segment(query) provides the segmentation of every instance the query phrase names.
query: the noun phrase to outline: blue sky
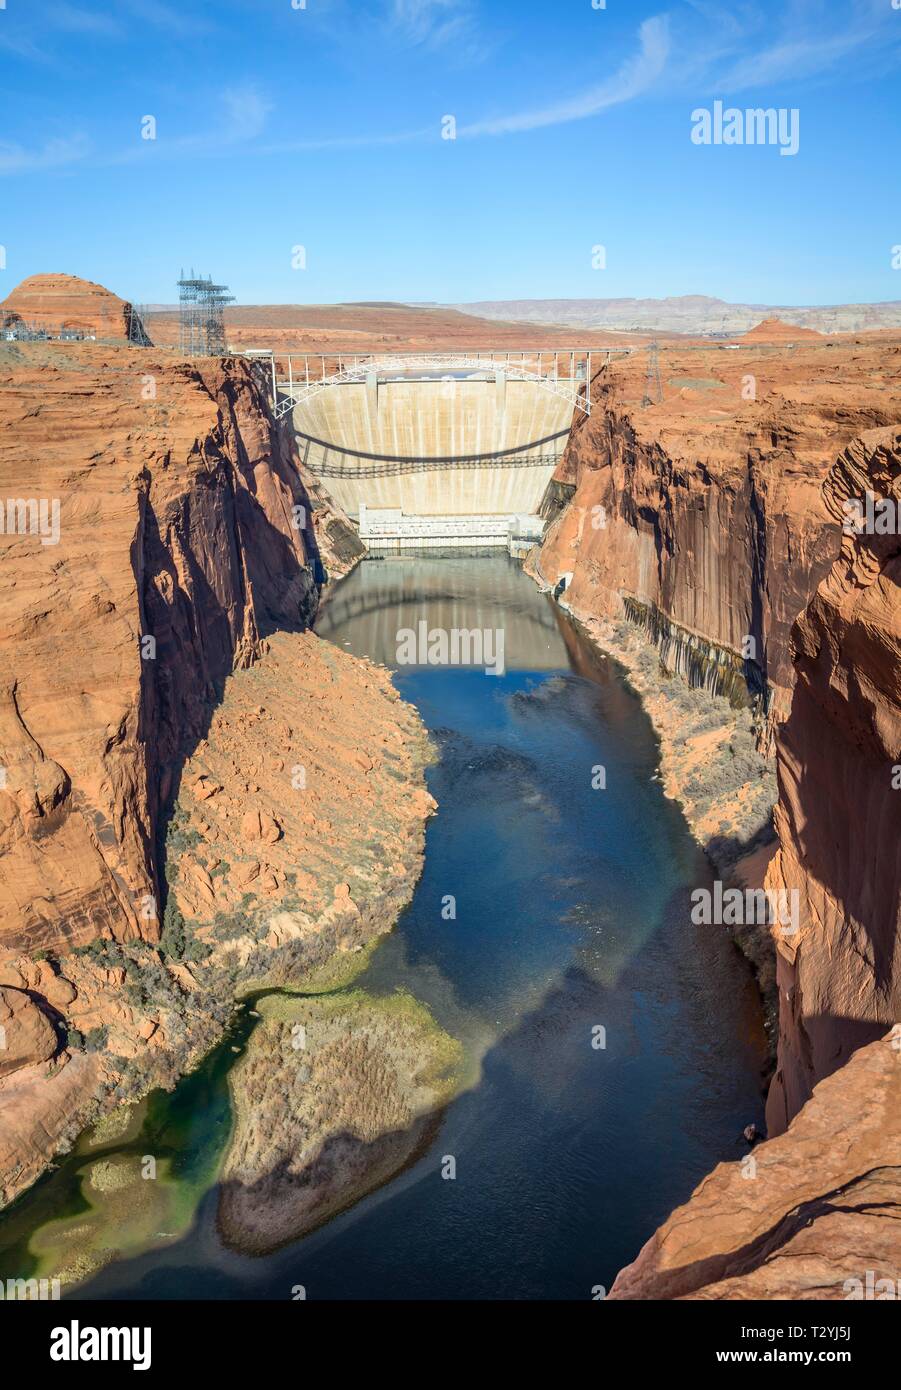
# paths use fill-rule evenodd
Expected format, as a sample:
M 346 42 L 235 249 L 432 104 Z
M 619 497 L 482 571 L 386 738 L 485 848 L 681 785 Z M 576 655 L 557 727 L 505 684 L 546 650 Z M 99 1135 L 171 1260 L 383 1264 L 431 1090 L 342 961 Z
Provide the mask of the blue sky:
M 192 0 L 0 0 L 0 243 L 6 250 L 0 298 L 28 273 L 66 270 L 101 282 L 135 302 L 171 302 L 180 267 L 213 273 L 245 303 L 641 296 L 705 293 L 736 301 L 794 304 L 901 299 L 901 270 L 892 270 L 892 247 L 901 243 L 901 9 L 891 0 L 611 0 L 602 8 L 577 0 L 305 0 Z M 691 141 L 691 112 L 719 99 L 732 106 L 799 109 L 800 151 L 786 158 L 775 146 L 698 146 Z M 457 120 L 457 139 L 441 139 L 443 116 Z M 591 266 L 594 246 L 606 247 L 606 269 Z M 142 119 L 156 119 L 156 139 L 142 139 Z M 292 268 L 293 247 L 305 247 L 306 269 Z

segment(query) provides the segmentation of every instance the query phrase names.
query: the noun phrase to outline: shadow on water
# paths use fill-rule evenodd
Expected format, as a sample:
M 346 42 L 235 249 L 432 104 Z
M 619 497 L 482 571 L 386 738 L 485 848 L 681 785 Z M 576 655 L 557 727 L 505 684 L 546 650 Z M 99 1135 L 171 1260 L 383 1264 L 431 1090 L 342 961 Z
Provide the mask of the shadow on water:
M 354 986 L 382 996 L 402 987 L 426 1003 L 440 1024 L 464 1043 L 473 1083 L 441 1113 L 427 1149 L 385 1185 L 305 1238 L 262 1258 L 227 1251 L 216 1233 L 216 1174 L 229 1130 L 227 1078 L 234 1058 L 232 1036 L 169 1096 L 154 1097 L 134 1151 L 152 1143 L 177 1149 L 195 1199 L 190 1223 L 174 1243 L 113 1262 L 80 1290 L 81 1297 L 288 1298 L 299 1283 L 311 1298 L 589 1298 L 594 1285 L 607 1286 L 669 1212 L 719 1160 L 743 1157 L 742 1127 L 762 1118 L 760 1075 L 766 1059 L 761 1009 L 748 969 L 723 932 L 690 923 L 690 890 L 709 882 L 710 874 L 681 817 L 655 780 L 658 752 L 648 720 L 614 663 L 596 654 L 567 619 L 506 557 L 477 560 L 391 560 L 364 565 L 338 589 L 321 617 L 319 633 L 344 648 L 394 665 L 397 630 L 425 617 L 432 627 L 505 625 L 507 673 L 499 679 L 468 669 L 404 668 L 394 676 L 402 695 L 416 703 L 442 754 L 429 777 L 440 811 L 428 826 L 425 869 L 412 902 Z M 78 1180 L 65 1166 L 43 1189 L 64 1178 L 70 1198 Z M 30 1197 L 32 1231 L 41 1218 L 40 1187 Z M 457 1163 L 453 1181 L 441 1176 L 448 1155 Z M 450 895 L 456 915 L 441 915 Z M 592 785 L 601 766 L 607 786 Z

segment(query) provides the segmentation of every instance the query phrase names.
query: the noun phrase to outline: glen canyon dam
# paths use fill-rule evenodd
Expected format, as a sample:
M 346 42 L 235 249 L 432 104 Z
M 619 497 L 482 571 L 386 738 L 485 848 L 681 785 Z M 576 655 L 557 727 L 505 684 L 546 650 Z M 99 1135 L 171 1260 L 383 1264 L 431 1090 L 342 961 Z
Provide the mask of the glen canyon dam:
M 320 4 L 49 5 L 27 12 L 0 4 L 0 57 L 12 109 L 0 148 L 0 609 L 0 1292 L 45 1366 L 114 1361 L 127 1369 L 233 1371 L 232 1347 L 354 1313 L 377 1330 L 405 1303 L 493 1328 L 498 1304 L 531 1305 L 546 1337 L 573 1302 L 599 1303 L 594 1342 L 641 1369 L 750 1363 L 874 1367 L 891 1337 L 873 1304 L 901 1296 L 901 203 L 878 121 L 897 121 L 901 20 L 888 0 L 797 4 L 564 7 L 418 0 Z

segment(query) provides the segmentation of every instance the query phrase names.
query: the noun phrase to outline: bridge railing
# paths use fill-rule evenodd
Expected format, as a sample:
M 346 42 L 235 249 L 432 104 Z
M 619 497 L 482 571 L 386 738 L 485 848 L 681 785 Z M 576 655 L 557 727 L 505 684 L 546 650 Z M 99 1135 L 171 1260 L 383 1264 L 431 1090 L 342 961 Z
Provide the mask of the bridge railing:
M 275 414 L 279 418 L 324 389 L 349 384 L 412 380 L 515 380 L 531 382 L 563 398 L 586 415 L 590 414 L 590 384 L 595 371 L 611 356 L 610 350 L 585 348 L 510 348 L 506 347 L 435 352 L 429 350 L 374 353 L 346 352 L 335 349 L 308 351 L 247 350 L 243 355 L 268 365 Z

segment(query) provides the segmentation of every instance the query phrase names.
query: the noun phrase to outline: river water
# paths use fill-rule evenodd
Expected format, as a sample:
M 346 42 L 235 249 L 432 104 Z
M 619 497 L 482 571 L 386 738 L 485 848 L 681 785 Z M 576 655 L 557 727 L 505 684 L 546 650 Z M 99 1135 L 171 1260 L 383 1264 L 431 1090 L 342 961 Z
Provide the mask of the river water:
M 168 1153 L 188 1216 L 180 1238 L 117 1258 L 78 1291 L 83 1298 L 291 1298 L 299 1285 L 309 1298 L 592 1298 L 717 1162 L 744 1156 L 743 1125 L 762 1120 L 760 1077 L 766 1059 L 762 1013 L 749 970 L 721 929 L 691 925 L 688 894 L 711 877 L 677 807 L 665 799 L 656 776 L 657 748 L 648 720 L 615 664 L 596 654 L 562 611 L 505 556 L 368 560 L 334 591 L 317 624 L 320 635 L 347 650 L 396 666 L 397 632 L 426 619 L 430 629 L 500 629 L 506 644 L 503 676 L 465 667 L 400 667 L 394 679 L 404 697 L 416 704 L 441 753 L 429 780 L 440 811 L 428 826 L 424 872 L 412 903 L 356 984 L 378 994 L 406 987 L 466 1046 L 474 1081 L 447 1109 L 428 1151 L 387 1185 L 306 1238 L 263 1259 L 240 1256 L 223 1248 L 216 1231 L 216 1173 L 229 1133 L 228 1071 L 254 1021 L 245 1013 L 224 1043 L 170 1095 L 152 1096 L 141 1130 L 107 1153 Z M 80 1184 L 85 1157 L 76 1152 L 0 1221 L 0 1273 L 22 1273 L 51 1223 L 81 1211 Z M 456 1177 L 445 1179 L 447 1157 L 455 1160 Z

